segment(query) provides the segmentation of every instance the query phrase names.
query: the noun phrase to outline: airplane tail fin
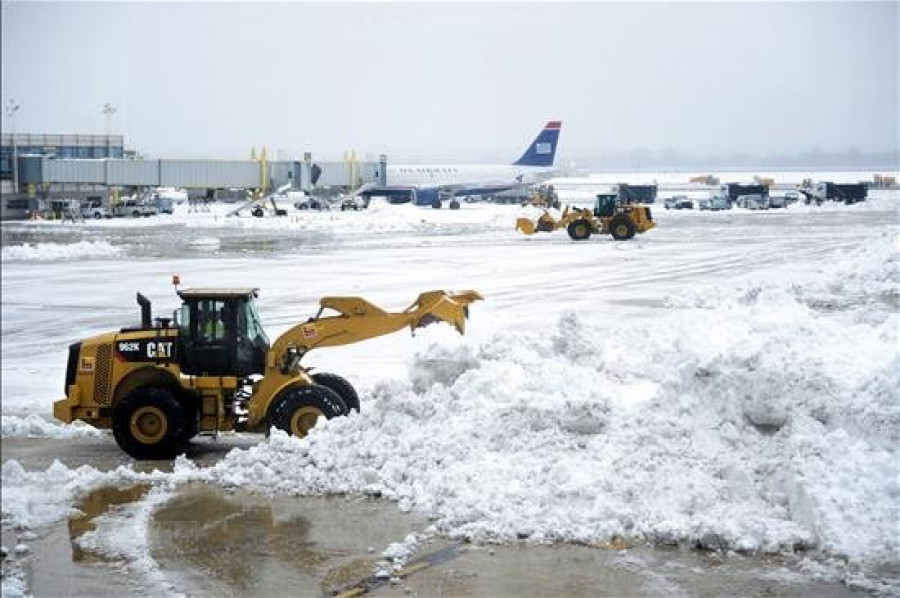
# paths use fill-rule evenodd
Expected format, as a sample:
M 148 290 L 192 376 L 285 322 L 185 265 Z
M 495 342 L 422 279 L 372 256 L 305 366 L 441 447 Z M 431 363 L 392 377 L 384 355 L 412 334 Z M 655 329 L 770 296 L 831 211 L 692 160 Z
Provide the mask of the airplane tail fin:
M 549 121 L 522 156 L 513 164 L 519 166 L 552 166 L 554 161 L 559 136 L 561 128 L 561 121 Z

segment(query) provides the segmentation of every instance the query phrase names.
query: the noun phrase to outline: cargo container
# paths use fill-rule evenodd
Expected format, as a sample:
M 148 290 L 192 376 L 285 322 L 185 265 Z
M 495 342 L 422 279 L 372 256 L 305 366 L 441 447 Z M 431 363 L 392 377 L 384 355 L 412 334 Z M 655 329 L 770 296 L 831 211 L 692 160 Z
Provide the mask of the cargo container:
M 851 204 L 867 200 L 868 187 L 867 183 L 856 183 L 842 184 L 830 182 L 821 182 L 816 187 L 816 195 L 826 200 L 841 201 L 847 204 Z
M 625 203 L 639 203 L 650 204 L 654 203 L 657 197 L 658 185 L 634 185 L 622 183 L 617 186 L 618 201 Z

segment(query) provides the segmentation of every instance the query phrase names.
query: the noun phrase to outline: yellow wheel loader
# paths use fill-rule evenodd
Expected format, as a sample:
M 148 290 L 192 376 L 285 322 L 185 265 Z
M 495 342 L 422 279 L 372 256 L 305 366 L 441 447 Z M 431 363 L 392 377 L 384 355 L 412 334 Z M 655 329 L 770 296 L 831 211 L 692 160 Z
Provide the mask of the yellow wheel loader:
M 541 185 L 534 188 L 530 199 L 523 204 L 523 207 L 530 206 L 541 208 L 550 208 L 559 209 L 561 205 L 557 194 L 552 185 L 545 186 Z
M 70 345 L 65 385 L 66 398 L 54 403 L 54 417 L 66 423 L 79 419 L 101 429 L 111 429 L 121 449 L 136 459 L 170 459 L 179 453 L 186 442 L 198 434 L 212 435 L 231 430 L 265 432 L 273 426 L 297 436 L 303 437 L 322 416 L 329 419 L 360 409 L 359 397 L 350 382 L 333 373 L 311 373 L 299 362 L 312 349 L 349 344 L 395 332 L 407 327 L 411 330 L 436 322 L 447 322 L 463 333 L 470 303 L 483 298 L 475 291 L 452 293 L 437 291 L 423 293 L 404 311 L 389 313 L 360 297 L 323 297 L 317 315 L 295 326 L 270 343 L 261 324 L 255 301 L 259 290 L 250 288 L 198 288 L 177 291 L 183 303 L 172 318 L 152 318 L 150 301 L 138 292 L 137 299 L 141 309 L 141 326 L 98 335 Z
M 539 232 L 550 232 L 565 228 L 571 239 L 578 241 L 588 239 L 593 234 L 609 234 L 617 241 L 629 240 L 639 233 L 643 233 L 655 227 L 649 207 L 641 204 L 629 204 L 618 201 L 616 194 L 598 194 L 593 209 L 582 209 L 566 207 L 558 220 L 546 209 L 536 221 L 523 217 L 517 218 L 516 229 L 527 235 Z

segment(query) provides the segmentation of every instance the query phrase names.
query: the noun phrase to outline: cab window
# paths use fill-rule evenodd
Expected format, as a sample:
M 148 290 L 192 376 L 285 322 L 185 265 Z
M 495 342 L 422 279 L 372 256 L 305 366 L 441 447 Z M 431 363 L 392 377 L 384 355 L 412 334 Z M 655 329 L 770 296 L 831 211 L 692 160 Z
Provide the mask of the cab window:
M 201 342 L 214 343 L 224 343 L 227 337 L 227 321 L 224 300 L 200 300 L 197 304 L 197 337 Z
M 252 341 L 260 340 L 266 345 L 270 344 L 262 327 L 259 316 L 257 312 L 255 303 L 249 300 L 245 305 L 245 313 L 247 329 L 247 338 Z

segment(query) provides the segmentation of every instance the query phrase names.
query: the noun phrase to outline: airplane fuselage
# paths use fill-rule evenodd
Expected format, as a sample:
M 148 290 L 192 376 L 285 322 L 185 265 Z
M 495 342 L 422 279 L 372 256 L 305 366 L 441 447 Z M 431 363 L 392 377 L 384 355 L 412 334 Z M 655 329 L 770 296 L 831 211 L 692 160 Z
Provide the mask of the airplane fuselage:
M 551 167 L 533 167 L 509 165 L 494 165 L 472 164 L 446 165 L 389 165 L 387 169 L 387 185 L 426 187 L 431 186 L 465 186 L 475 184 L 501 185 L 532 184 L 552 175 L 556 171 Z

